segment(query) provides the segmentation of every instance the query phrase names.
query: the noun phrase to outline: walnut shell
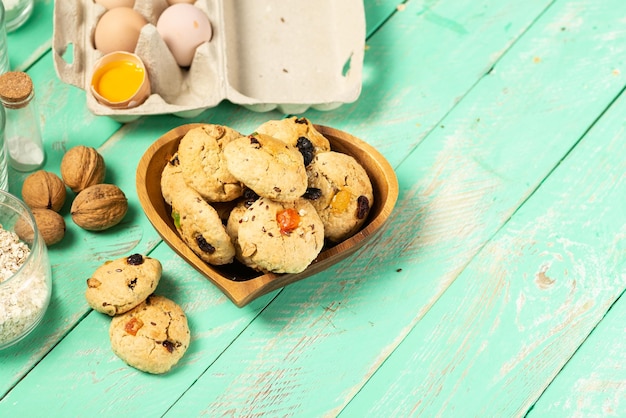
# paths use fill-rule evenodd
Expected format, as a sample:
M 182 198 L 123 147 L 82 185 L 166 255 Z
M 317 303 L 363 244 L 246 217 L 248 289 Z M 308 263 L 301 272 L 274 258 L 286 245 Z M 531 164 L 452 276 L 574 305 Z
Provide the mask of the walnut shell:
M 97 184 L 88 187 L 78 193 L 72 204 L 70 212 L 73 220 L 77 225 L 84 229 L 92 231 L 99 231 L 107 229 L 119 223 L 123 218 L 127 212 L 128 206 L 127 198 L 120 188 L 111 184 Z
M 42 170 L 38 170 L 25 178 L 22 188 L 22 198 L 27 205 L 32 209 L 39 208 L 50 209 L 56 212 L 60 211 L 64 204 L 66 199 L 66 188 L 64 183 L 56 174 Z
M 78 193 L 90 186 L 104 182 L 106 168 L 103 157 L 99 154 L 95 148 L 80 145 L 72 148 L 66 152 L 62 159 L 60 169 L 63 180 L 68 187 L 73 191 Z
M 46 245 L 50 246 L 62 240 L 65 234 L 66 226 L 64 219 L 61 215 L 51 209 L 39 208 L 34 208 L 32 211 L 38 229 Z M 34 231 L 30 225 L 26 222 L 24 218 L 20 218 L 16 223 L 15 227 L 15 231 L 20 238 L 26 242 L 32 243 L 34 238 Z

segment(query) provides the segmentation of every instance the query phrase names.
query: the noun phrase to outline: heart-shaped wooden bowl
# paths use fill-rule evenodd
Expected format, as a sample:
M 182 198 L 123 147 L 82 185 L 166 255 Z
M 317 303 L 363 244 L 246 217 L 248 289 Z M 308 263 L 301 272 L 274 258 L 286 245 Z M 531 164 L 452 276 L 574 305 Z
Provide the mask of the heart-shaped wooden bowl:
M 373 237 L 389 217 L 398 197 L 398 182 L 394 171 L 385 158 L 374 148 L 365 142 L 347 133 L 331 128 L 319 125 L 314 125 L 329 141 L 333 150 L 351 155 L 364 167 L 370 178 L 374 191 L 374 202 L 367 220 L 359 232 L 342 242 L 330 247 L 325 247 L 319 255 L 306 270 L 297 274 L 263 274 L 250 269 L 236 261 L 231 264 L 223 266 L 213 266 L 204 262 L 185 244 L 176 231 L 171 214 L 171 209 L 162 196 L 160 184 L 161 173 L 171 156 L 177 151 L 180 140 L 189 130 L 201 124 L 186 124 L 173 129 L 162 136 L 149 147 L 139 162 L 136 175 L 136 184 L 138 197 L 146 215 L 163 240 L 178 254 L 213 283 L 240 308 L 262 295 L 322 271 L 330 266 L 351 255 Z

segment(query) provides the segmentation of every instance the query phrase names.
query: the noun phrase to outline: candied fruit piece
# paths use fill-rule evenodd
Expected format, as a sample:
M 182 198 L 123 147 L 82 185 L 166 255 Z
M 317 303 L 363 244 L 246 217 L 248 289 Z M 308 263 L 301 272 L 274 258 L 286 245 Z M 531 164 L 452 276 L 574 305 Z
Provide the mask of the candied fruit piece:
M 351 198 L 351 194 L 347 189 L 342 189 L 334 195 L 331 201 L 330 205 L 333 212 L 338 213 L 344 212 L 348 207 Z
M 290 233 L 298 227 L 300 222 L 300 216 L 296 210 L 292 208 L 288 208 L 277 212 L 276 216 L 276 220 L 279 226 L 282 235 L 286 235 Z
M 94 278 L 89 278 L 87 281 L 87 286 L 90 288 L 96 288 L 100 286 L 101 284 L 102 283 L 98 280 Z
M 135 317 L 133 317 L 126 323 L 125 328 L 126 333 L 130 334 L 131 335 L 136 336 L 137 332 L 143 327 L 143 322 L 139 319 Z
M 179 230 L 180 230 L 181 226 L 180 221 L 180 215 L 177 211 L 173 210 L 172 209 L 172 213 L 171 213 L 174 223 L 176 229 Z

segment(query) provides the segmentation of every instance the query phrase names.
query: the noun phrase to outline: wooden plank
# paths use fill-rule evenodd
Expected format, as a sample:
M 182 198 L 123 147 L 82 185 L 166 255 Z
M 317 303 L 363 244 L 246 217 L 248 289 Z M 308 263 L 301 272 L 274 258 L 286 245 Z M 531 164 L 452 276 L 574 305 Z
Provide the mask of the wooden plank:
M 481 77 L 490 70 L 513 43 L 554 0 L 514 1 L 503 2 L 483 1 L 476 2 L 440 0 L 421 0 L 397 4 L 398 10 L 390 21 L 367 40 L 361 97 L 355 103 L 346 105 L 336 111 L 327 113 L 312 111 L 305 114 L 318 123 L 344 130 L 375 145 L 394 167 L 404 160 L 411 150 L 440 125 L 443 118 L 464 96 Z
M 58 285 L 52 311 L 53 319 L 51 327 L 57 330 L 57 335 L 43 340 L 48 344 L 40 344 L 42 340 L 35 336 L 28 340 L 35 343 L 16 348 L 11 355 L 15 355 L 15 360 L 6 373 L 9 377 L 5 388 L 10 388 L 13 383 L 21 378 L 23 372 L 28 370 L 41 355 L 31 355 L 35 346 L 49 347 L 51 342 L 60 339 L 64 331 L 70 328 L 79 320 L 78 316 L 87 312 L 81 299 L 83 284 L 81 280 L 97 266 L 98 262 L 82 263 L 80 270 L 69 265 L 65 269 L 69 278 Z M 146 149 L 153 133 L 162 132 L 182 122 L 180 119 L 168 117 L 155 117 L 145 119 L 127 126 L 102 148 L 106 159 L 108 155 L 120 158 L 113 160 L 112 172 L 116 173 L 111 180 L 124 177 L 122 173 L 128 173 L 128 167 L 134 168 L 141 152 L 137 150 Z M 535 2 L 533 7 L 521 8 L 517 11 L 508 11 L 513 23 L 505 41 L 499 42 L 494 39 L 477 50 L 473 49 L 466 57 L 473 57 L 473 62 L 485 61 L 474 65 L 479 68 L 490 65 L 492 59 L 524 29 L 544 7 L 545 2 Z M 269 118 L 281 117 L 274 112 L 267 114 L 254 114 L 239 107 L 224 103 L 217 108 L 208 110 L 195 120 L 226 124 L 246 132 Z M 71 359 L 71 355 L 64 350 L 72 350 L 72 344 L 63 345 L 64 340 L 55 350 L 52 355 L 43 359 L 34 372 L 24 378 L 23 383 L 10 393 L 0 406 L 9 409 L 16 402 L 24 406 L 27 389 L 35 377 L 43 370 L 50 374 L 59 367 L 51 357 L 58 355 Z M 68 409 L 85 408 L 84 403 L 63 385 L 54 385 L 46 390 L 42 398 L 42 403 L 46 399 L 48 404 L 69 403 Z M 473 16 L 468 19 L 468 27 L 476 28 L 476 36 L 480 38 L 490 33 L 490 25 L 491 13 L 484 16 Z M 140 413 L 146 406 L 140 397 L 125 403 L 126 411 Z M 83 328 L 79 326 L 69 336 L 81 340 L 90 338 L 89 327 Z M 350 115 L 351 109 L 347 106 L 336 112 L 331 125 L 336 125 L 346 115 Z M 381 49 L 372 54 L 367 58 L 373 64 L 390 52 Z M 451 93 L 464 92 L 461 88 L 469 88 L 474 82 L 474 73 L 465 76 L 466 83 Z M 390 43 L 389 46 L 400 50 L 415 43 L 410 39 L 404 39 L 402 43 Z M 139 235 L 149 233 L 141 220 L 134 218 L 139 223 L 133 233 Z M 110 244 L 98 237 L 98 243 L 105 245 L 107 254 L 111 254 L 111 248 L 117 248 L 113 238 Z M 92 411 L 108 410 L 109 406 L 95 403 L 87 407 Z M 449 37 L 446 45 L 455 51 L 458 37 Z M 100 390 L 89 385 L 94 383 L 84 378 L 85 392 Z M 210 307 L 210 314 L 216 318 L 220 317 L 221 308 Z M 411 23 L 411 15 L 402 15 L 400 22 Z M 80 366 L 71 365 L 81 370 L 89 370 L 90 364 L 84 363 Z M 434 24 L 430 29 L 433 33 L 446 29 Z M 106 379 L 111 387 L 115 384 L 115 376 L 111 375 Z M 386 139 L 383 133 L 387 131 L 387 126 L 381 126 L 379 138 Z M 407 106 L 413 106 L 412 98 L 407 97 Z M 371 100 L 371 106 L 377 108 L 379 103 Z M 102 402 L 106 403 L 110 401 L 107 397 L 101 397 Z M 136 202 L 132 202 L 130 207 L 138 209 Z M 440 85 L 446 85 L 448 80 L 440 80 Z M 319 112 L 311 112 L 312 120 Z M 93 321 L 91 313 L 85 321 Z M 152 383 L 158 386 L 165 379 Z M 63 271 L 59 265 L 54 271 Z M 141 238 L 147 244 L 152 241 Z M 431 53 L 436 53 L 435 49 L 431 47 Z M 66 301 L 63 295 L 70 295 Z M 14 371 L 20 366 L 20 373 Z M 499 9 L 494 9 L 494 13 L 499 13 Z M 376 92 L 372 87 L 369 92 Z M 88 254 L 93 249 L 84 251 Z M 454 100 L 446 100 L 448 104 Z M 149 248 L 140 246 L 135 248 Z M 130 242 L 127 236 L 125 241 Z M 469 7 L 467 2 L 464 7 Z
M 214 360 L 271 299 L 274 295 L 266 295 L 242 309 L 238 308 L 187 264 L 175 256 L 165 244 L 161 243 L 151 254 L 156 259 L 170 260 L 163 264 L 163 275 L 156 292 L 179 303 L 188 316 L 192 337 L 189 349 L 178 366 L 165 376 L 150 375 L 131 368 L 113 354 L 108 335 L 110 320 L 108 316 L 94 312 L 85 317 L 69 335 L 0 402 L 0 416 L 36 416 L 53 406 L 55 416 L 96 416 L 114 411 L 120 416 L 160 416 L 168 406 L 174 402 Z M 33 390 L 41 393 L 41 397 L 32 397 Z
M 4 394 L 14 383 L 18 381 L 70 330 L 85 316 L 89 309 L 83 296 L 85 281 L 98 266 L 108 259 L 115 258 L 134 252 L 146 253 L 160 241 L 157 235 L 138 210 L 139 205 L 134 192 L 134 178 L 132 174 L 124 175 L 123 165 L 143 150 L 141 142 L 129 143 L 125 146 L 129 154 L 119 161 L 113 160 L 115 156 L 101 149 L 107 168 L 106 182 L 115 183 L 124 191 L 129 201 L 129 212 L 120 224 L 108 230 L 100 232 L 84 231 L 71 221 L 70 208 L 74 193 L 68 190 L 68 197 L 61 212 L 66 224 L 66 234 L 61 242 L 50 247 L 48 251 L 53 273 L 53 293 L 50 306 L 42 322 L 29 337 L 14 346 L 2 351 L 2 362 L 3 366 L 0 370 L 0 393 Z M 47 143 L 48 159 L 44 168 L 59 174 L 58 160 L 65 148 L 52 152 Z M 21 195 L 16 189 L 16 178 L 11 170 L 11 192 Z M 83 129 L 81 139 L 87 138 L 90 133 Z M 93 123 L 95 128 L 100 123 Z
M 590 1 L 564 2 L 555 3 L 514 46 L 485 78 L 453 109 L 440 128 L 427 137 L 398 169 L 402 195 L 395 216 L 385 233 L 355 257 L 327 272 L 284 289 L 261 314 L 170 411 L 171 415 L 186 414 L 290 414 L 333 415 L 346 405 L 484 245 L 536 189 L 622 89 L 624 82 L 611 55 L 625 47 L 613 36 L 622 17 L 618 14 L 608 15 Z M 457 299 L 470 291 L 464 289 L 445 305 L 456 307 Z M 599 86 L 582 98 L 581 93 L 587 85 Z M 512 405 L 526 393 L 510 394 Z M 345 329 L 352 333 L 349 341 L 343 338 Z M 617 1 L 608 10 L 619 10 Z M 466 324 L 455 324 L 462 330 Z
M 61 339 L 91 311 L 84 298 L 85 281 L 97 267 L 107 260 L 136 252 L 147 254 L 162 240 L 143 214 L 135 192 L 135 169 L 143 153 L 158 137 L 172 128 L 188 121 L 174 116 L 161 116 L 147 118 L 125 125 L 98 148 L 105 160 L 107 171 L 105 182 L 116 184 L 125 192 L 129 202 L 129 212 L 120 224 L 109 230 L 98 232 L 84 231 L 73 223 L 69 211 L 74 194 L 68 190 L 68 199 L 62 211 L 67 227 L 65 239 L 48 249 L 53 271 L 53 295 L 50 307 L 40 326 L 26 339 L 12 347 L 2 351 L 3 366 L 0 370 L 0 393 L 4 394 L 30 370 Z M 58 174 L 60 161 L 66 149 L 77 144 L 97 146 L 97 140 L 104 141 L 100 134 L 110 135 L 107 127 L 120 125 L 107 118 L 93 118 L 93 123 L 90 127 L 81 124 L 79 130 L 66 132 L 58 143 L 47 143 L 48 158 L 45 168 Z M 216 123 L 225 124 L 249 132 L 266 120 L 267 115 L 253 112 L 226 103 L 219 107 L 206 112 L 202 116 Z M 17 194 L 23 178 L 27 174 L 11 171 L 11 191 Z M 207 280 L 202 278 L 201 283 L 207 286 Z M 83 107 L 82 114 L 89 116 Z M 93 139 L 94 143 L 90 143 L 87 139 Z
M 615 417 L 626 416 L 626 329 L 623 322 L 626 317 L 626 299 L 622 293 L 621 298 L 616 302 L 571 359 L 548 387 L 528 414 L 528 418 L 541 417 L 592 416 Z
M 449 416 L 461 412 L 469 416 L 523 416 L 591 332 L 614 302 L 626 289 L 624 255 L 626 251 L 626 212 L 622 209 L 626 190 L 626 163 L 623 146 L 626 135 L 623 118 L 626 107 L 626 93 L 620 99 L 505 226 L 483 249 L 344 410 L 346 416 L 412 415 Z M 574 372 L 594 375 L 593 362 L 579 366 Z M 626 348 L 621 322 L 621 338 L 614 338 L 618 353 Z M 584 351 L 595 349 L 584 344 Z M 557 396 L 566 394 L 555 388 Z
M 365 14 L 366 20 L 366 38 L 370 38 L 376 30 L 378 30 L 385 22 L 388 19 L 396 12 L 399 6 L 397 1 L 383 0 L 371 0 L 367 1 L 364 1 Z
M 28 20 L 19 28 L 12 32 L 7 34 L 7 45 L 11 70 L 21 71 L 25 71 L 43 55 L 51 47 L 52 31 L 53 0 L 35 0 L 32 14 Z
M 40 56 L 51 47 L 53 1 L 37 2 L 35 12 L 28 24 L 9 35 L 9 47 L 15 52 L 10 55 L 13 69 L 28 70 L 35 85 L 47 157 L 44 169 L 60 175 L 59 163 L 67 149 L 77 145 L 86 145 L 98 148 L 105 158 L 108 168 L 106 182 L 118 184 L 129 198 L 129 214 L 122 224 L 110 231 L 96 234 L 83 231 L 72 223 L 69 211 L 73 194 L 69 193 L 67 202 L 62 212 L 67 226 L 66 238 L 61 243 L 48 249 L 53 269 L 54 293 L 50 308 L 40 327 L 28 338 L 14 347 L 2 352 L 3 366 L 0 370 L 0 393 L 4 395 L 68 332 L 90 312 L 83 298 L 84 279 L 105 260 L 133 252 L 148 253 L 160 240 L 149 223 L 141 216 L 141 209 L 134 195 L 134 170 L 143 151 L 164 132 L 178 125 L 199 120 L 225 124 L 235 127 L 243 132 L 249 132 L 269 118 L 281 118 L 280 114 L 273 112 L 268 114 L 254 113 L 226 102 L 217 108 L 208 110 L 197 118 L 188 120 L 170 116 L 155 116 L 129 124 L 115 134 L 122 125 L 106 117 L 96 117 L 87 110 L 84 90 L 60 82 L 56 74 L 49 51 L 33 66 Z M 10 192 L 21 197 L 21 185 L 28 174 L 10 169 Z M 385 10 L 392 10 L 389 3 L 366 4 L 366 14 L 381 17 Z

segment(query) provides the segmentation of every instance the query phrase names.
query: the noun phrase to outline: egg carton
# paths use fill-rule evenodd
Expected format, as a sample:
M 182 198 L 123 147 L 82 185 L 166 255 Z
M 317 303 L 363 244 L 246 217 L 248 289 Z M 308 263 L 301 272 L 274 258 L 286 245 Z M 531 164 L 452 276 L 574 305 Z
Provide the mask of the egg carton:
M 89 89 L 94 64 L 103 54 L 95 49 L 93 40 L 96 24 L 106 9 L 92 0 L 62 0 L 54 3 L 53 55 L 56 72 L 62 81 L 86 90 L 88 110 L 97 115 L 106 115 L 124 123 L 146 115 L 173 114 L 183 117 L 193 117 L 225 100 L 261 112 L 276 109 L 288 114 L 302 113 L 310 107 L 324 111 L 355 101 L 360 95 L 365 37 L 365 18 L 362 0 L 263 0 L 199 0 L 194 5 L 208 15 L 213 31 L 212 40 L 197 47 L 192 64 L 187 68 L 180 68 L 156 29 L 157 16 L 168 6 L 167 0 L 136 0 L 134 8 L 149 21 L 142 29 L 135 52 L 144 62 L 150 79 L 152 94 L 142 105 L 128 109 L 113 109 L 98 103 Z

